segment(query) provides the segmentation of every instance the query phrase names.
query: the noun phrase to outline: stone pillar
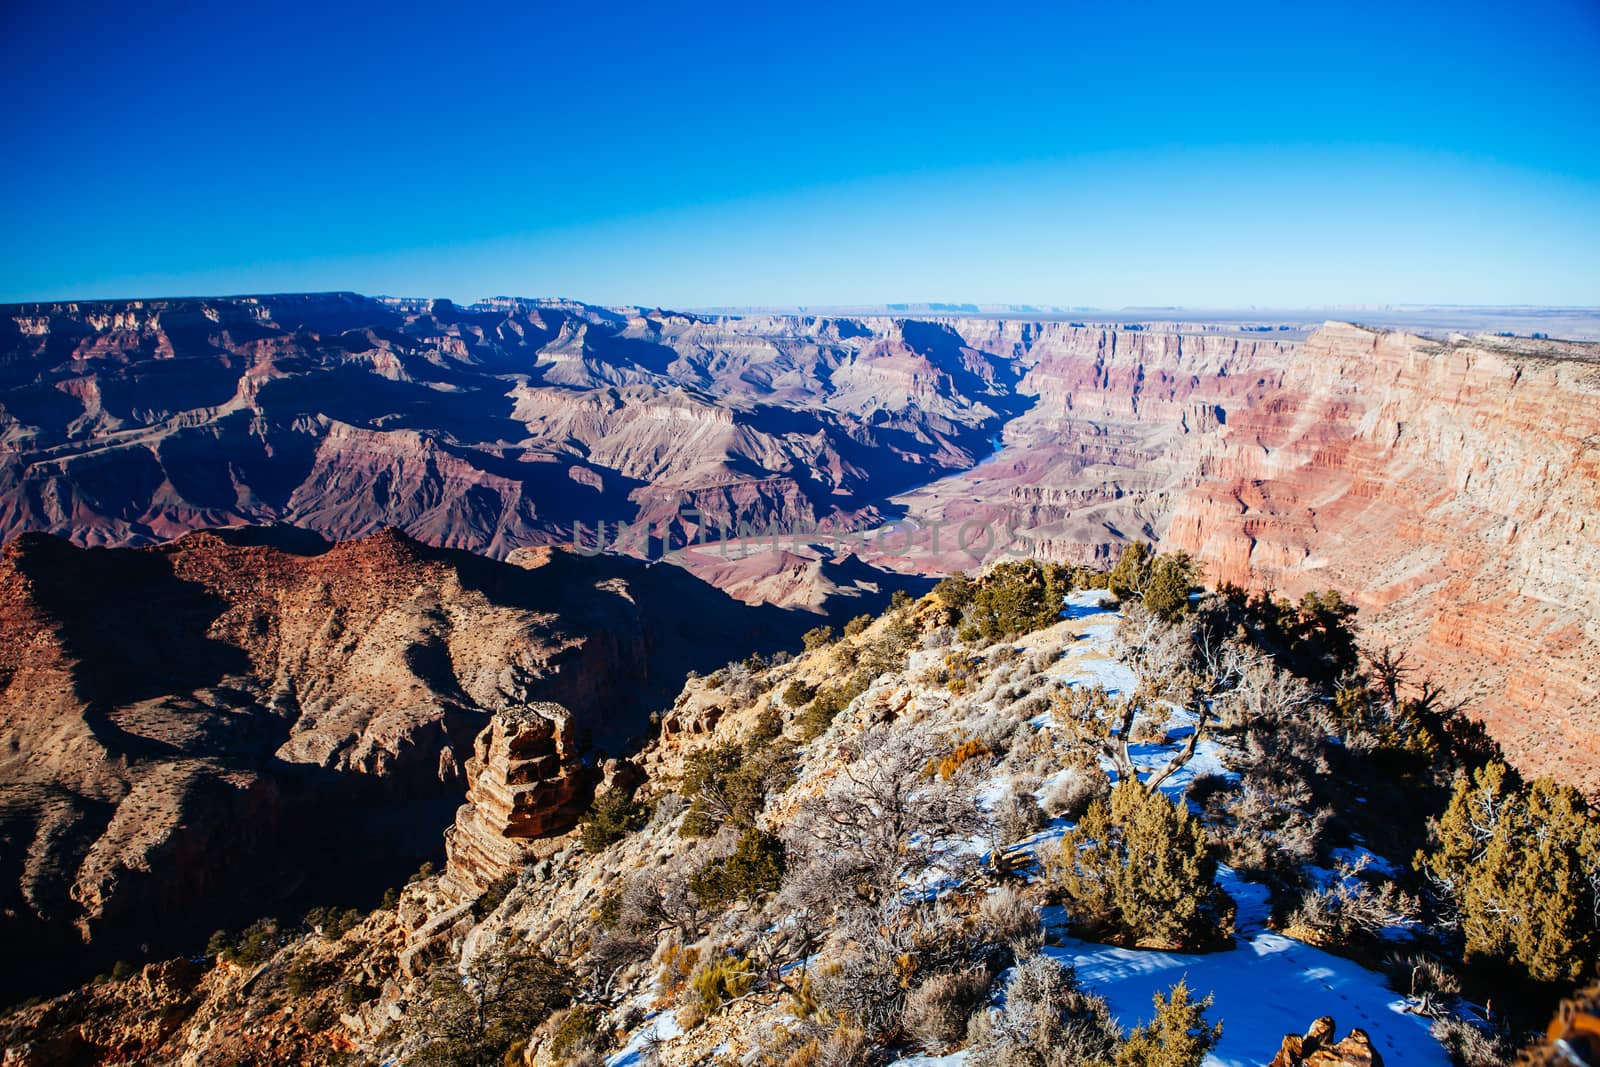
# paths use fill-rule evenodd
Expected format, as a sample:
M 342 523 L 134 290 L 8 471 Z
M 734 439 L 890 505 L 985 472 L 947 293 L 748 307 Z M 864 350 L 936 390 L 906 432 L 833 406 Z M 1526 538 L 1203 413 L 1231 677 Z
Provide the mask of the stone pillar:
M 445 835 L 447 862 L 443 883 L 463 897 L 475 897 L 499 876 L 519 870 L 525 863 L 555 850 L 548 840 L 574 827 L 589 798 L 590 775 L 577 756 L 572 713 L 559 703 L 541 702 L 497 713 L 474 741 L 474 752 L 465 765 L 468 784 L 466 803 L 458 810 L 455 824 Z

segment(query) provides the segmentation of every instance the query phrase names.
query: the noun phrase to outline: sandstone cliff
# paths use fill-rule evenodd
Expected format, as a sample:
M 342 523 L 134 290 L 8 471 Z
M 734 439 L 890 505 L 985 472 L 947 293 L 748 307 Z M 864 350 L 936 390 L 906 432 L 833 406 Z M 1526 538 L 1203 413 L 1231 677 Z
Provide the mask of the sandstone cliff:
M 1600 346 L 1494 338 L 1431 340 L 1331 323 L 1303 343 L 1250 340 L 973 322 L 961 326 L 970 343 L 1034 360 L 1019 388 L 1038 394 L 1038 404 L 1006 426 L 1004 446 L 991 462 L 897 498 L 915 520 L 975 527 L 972 544 L 983 548 L 982 530 L 1009 521 L 1032 552 L 1077 561 L 1107 558 L 1124 540 L 1141 536 L 1191 551 L 1207 564 L 1206 578 L 1294 595 L 1334 587 L 1360 605 L 1369 643 L 1409 648 L 1415 664 L 1480 715 L 1522 768 L 1600 789 L 1600 717 L 1594 714 L 1600 684 Z M 984 552 L 968 553 L 946 532 L 942 553 L 925 555 L 916 565 L 933 571 L 971 565 Z

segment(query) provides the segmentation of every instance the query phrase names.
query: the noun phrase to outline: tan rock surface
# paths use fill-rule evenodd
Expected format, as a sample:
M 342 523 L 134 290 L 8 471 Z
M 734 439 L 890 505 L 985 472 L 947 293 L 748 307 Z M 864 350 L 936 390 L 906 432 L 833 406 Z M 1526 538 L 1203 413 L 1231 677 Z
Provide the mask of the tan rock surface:
M 592 791 L 593 777 L 578 758 L 572 712 L 558 703 L 542 702 L 499 711 L 475 740 L 473 756 L 467 762 L 468 795 L 445 839 L 448 862 L 444 882 L 464 897 L 475 897 L 498 877 L 517 872 L 530 859 L 556 850 L 547 841 L 573 828 Z

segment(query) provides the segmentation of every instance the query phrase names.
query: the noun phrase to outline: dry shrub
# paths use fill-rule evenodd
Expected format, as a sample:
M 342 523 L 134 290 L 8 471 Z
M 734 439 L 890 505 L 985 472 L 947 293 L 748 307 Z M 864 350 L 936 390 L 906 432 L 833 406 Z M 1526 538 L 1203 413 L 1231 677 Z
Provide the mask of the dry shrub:
M 1381 879 L 1375 882 L 1364 876 L 1368 861 L 1365 855 L 1356 863 L 1341 862 L 1326 887 L 1309 889 L 1302 895 L 1300 905 L 1290 917 L 1284 929 L 1285 935 L 1324 947 L 1349 947 L 1358 941 L 1377 937 L 1387 928 L 1414 923 L 1420 915 L 1420 904 L 1416 898 L 1402 891 L 1391 881 Z
M 1023 782 L 1013 782 L 995 807 L 996 827 L 1001 843 L 1010 844 L 1030 835 L 1042 828 L 1046 822 L 1045 814 L 1035 796 L 1031 783 Z
M 1502 1033 L 1487 1030 L 1452 1015 L 1435 1021 L 1431 1027 L 1432 1036 L 1442 1044 L 1455 1067 L 1500 1067 L 1511 1062 L 1516 1052 L 1515 1045 Z
M 1008 980 L 1002 1009 L 976 1015 L 970 1028 L 971 1063 L 976 1067 L 1075 1067 L 1109 1063 L 1122 1034 L 1103 999 L 1080 990 L 1075 971 L 1044 955 L 1035 955 L 1020 961 Z
M 1014 955 L 1020 957 L 1036 951 L 1044 942 L 1044 931 L 1037 909 L 1017 890 L 1008 885 L 985 896 L 979 908 L 979 922 L 985 936 L 994 942 L 1006 945 Z
M 656 953 L 656 963 L 660 970 L 662 990 L 667 997 L 673 997 L 684 988 L 699 959 L 697 948 L 683 946 L 675 937 L 664 942 Z
M 1110 778 L 1097 763 L 1086 761 L 1068 766 L 1056 783 L 1050 787 L 1043 799 L 1043 808 L 1050 817 L 1078 821 L 1094 800 L 1108 798 L 1110 793 Z
M 1132 742 L 1140 744 L 1163 744 L 1167 741 L 1171 711 L 1170 707 L 1161 701 L 1146 701 L 1141 706 L 1141 712 L 1136 718 L 1129 737 Z
M 965 1034 L 969 1017 L 987 998 L 989 979 L 987 972 L 980 967 L 962 971 L 936 974 L 920 985 L 907 996 L 903 1025 L 910 1037 L 925 1051 L 931 1054 L 940 1054 L 958 1043 Z

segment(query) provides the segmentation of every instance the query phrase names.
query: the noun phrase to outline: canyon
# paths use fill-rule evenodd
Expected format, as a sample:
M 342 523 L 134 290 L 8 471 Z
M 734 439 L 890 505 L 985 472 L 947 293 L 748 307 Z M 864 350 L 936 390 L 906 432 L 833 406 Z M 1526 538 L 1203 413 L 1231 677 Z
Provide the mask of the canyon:
M 1407 650 L 1412 666 L 1481 718 L 1522 769 L 1600 789 L 1600 552 L 1600 345 L 1479 335 L 1428 337 L 1330 322 L 1304 338 L 1196 323 L 1028 321 L 1014 318 L 687 314 L 524 299 L 474 304 L 310 295 L 9 306 L 0 322 L 0 536 L 50 530 L 85 545 L 157 544 L 194 529 L 241 523 L 289 523 L 341 541 L 396 526 L 420 541 L 503 559 L 590 537 L 599 522 L 657 535 L 621 547 L 636 554 L 660 554 L 741 600 L 815 610 L 1020 550 L 1056 560 L 1105 561 L 1136 538 L 1194 553 L 1211 584 L 1229 582 L 1288 596 L 1333 587 L 1359 606 L 1367 644 Z M 744 552 L 772 529 L 791 532 L 781 551 Z
M 84 549 L 47 534 L 23 534 L 0 553 L 0 934 L 12 958 L 0 994 L 12 996 L 87 977 L 113 960 L 189 950 L 215 929 L 327 902 L 370 902 L 439 852 L 442 837 L 483 759 L 488 724 L 560 701 L 581 711 L 562 720 L 562 759 L 551 784 L 576 814 L 588 800 L 579 757 L 648 732 L 648 714 L 678 691 L 686 670 L 710 670 L 735 654 L 792 644 L 816 616 L 745 606 L 676 569 L 547 549 L 525 551 L 512 563 L 425 545 L 396 530 L 337 545 L 291 527 L 246 527 L 199 532 L 147 548 Z

